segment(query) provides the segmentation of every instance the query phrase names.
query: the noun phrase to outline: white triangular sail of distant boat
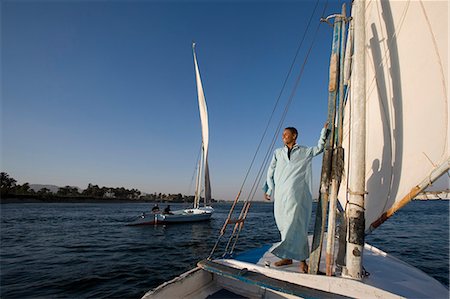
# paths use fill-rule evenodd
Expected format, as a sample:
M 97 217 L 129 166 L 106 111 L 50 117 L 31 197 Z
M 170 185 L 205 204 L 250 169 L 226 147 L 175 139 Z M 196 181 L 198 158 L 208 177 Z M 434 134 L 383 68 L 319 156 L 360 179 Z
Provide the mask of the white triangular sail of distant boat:
M 399 208 L 405 204 L 439 175 L 448 170 L 449 160 L 449 120 L 450 108 L 448 100 L 448 28 L 447 24 L 448 18 L 448 1 L 366 1 L 365 23 L 366 27 L 365 49 L 366 81 L 366 158 L 365 169 L 367 194 L 365 198 L 365 228 L 366 232 L 376 228 Z M 348 161 L 347 154 L 352 150 L 349 138 L 350 107 L 346 107 L 344 122 L 344 137 L 345 161 Z M 349 169 L 347 164 L 340 190 L 339 198 L 341 205 L 345 208 L 347 202 L 348 190 L 346 175 Z
M 214 210 L 211 206 L 207 206 L 211 201 L 211 192 L 209 176 L 208 156 L 209 133 L 207 108 L 196 57 L 195 50 L 195 44 L 193 44 L 193 52 L 199 105 L 202 133 L 202 154 L 199 162 L 194 203 L 192 208 L 172 211 L 169 209 L 164 211 L 164 213 L 154 213 L 148 214 L 144 213 L 128 225 L 162 224 L 196 222 L 210 220 Z M 202 190 L 204 190 L 205 202 L 204 207 L 199 207 Z
M 193 43 L 193 53 L 195 69 L 198 98 L 202 132 L 202 153 L 201 162 L 199 166 L 198 173 L 196 193 L 195 192 L 194 209 L 199 207 L 200 196 L 202 188 L 202 173 L 204 170 L 204 187 L 205 205 L 211 202 L 211 192 L 209 175 L 208 156 L 209 135 L 208 116 L 207 107 L 204 93 L 203 89 L 199 70 L 195 50 L 195 43 Z

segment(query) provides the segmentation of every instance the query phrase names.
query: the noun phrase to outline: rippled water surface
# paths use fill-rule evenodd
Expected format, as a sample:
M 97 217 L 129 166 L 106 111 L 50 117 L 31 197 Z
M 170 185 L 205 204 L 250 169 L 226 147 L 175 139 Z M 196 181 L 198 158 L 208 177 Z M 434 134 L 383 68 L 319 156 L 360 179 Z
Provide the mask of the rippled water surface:
M 147 203 L 82 203 L 77 204 L 67 203 L 58 204 L 54 203 L 1 204 L 1 261 L 0 298 L 66 297 L 89 298 L 139 298 L 148 290 L 194 267 L 197 261 L 207 257 L 216 239 L 230 208 L 229 204 L 215 204 L 216 211 L 211 222 L 165 226 L 150 226 L 132 227 L 124 225 L 143 211 L 149 210 L 152 205 Z M 449 201 L 428 201 L 411 203 L 365 240 L 367 242 L 415 266 L 434 277 L 448 287 L 449 281 Z M 278 241 L 279 235 L 274 222 L 272 204 L 253 204 L 237 246 L 238 251 Z M 172 209 L 188 206 L 180 204 L 172 205 Z

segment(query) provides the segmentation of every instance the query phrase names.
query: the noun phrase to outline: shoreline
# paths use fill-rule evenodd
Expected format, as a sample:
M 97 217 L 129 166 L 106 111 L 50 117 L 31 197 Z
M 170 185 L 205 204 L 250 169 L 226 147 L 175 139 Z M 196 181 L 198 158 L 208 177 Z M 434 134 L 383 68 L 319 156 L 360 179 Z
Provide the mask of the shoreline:
M 149 203 L 156 204 L 154 203 L 163 204 L 188 204 L 192 205 L 194 203 L 191 201 L 175 200 L 164 200 L 146 199 L 112 198 L 101 198 L 85 197 L 81 196 L 77 197 L 60 197 L 38 198 L 36 196 L 26 195 L 10 195 L 6 197 L 0 197 L 0 204 L 32 203 L 40 203 L 44 204 L 49 203 Z M 218 200 L 213 200 L 210 204 L 223 203 L 232 203 L 232 201 Z M 265 201 L 261 201 L 262 203 L 266 203 Z
M 4 199 L 0 199 L 0 204 L 25 203 L 83 203 L 139 203 L 157 203 L 156 201 L 150 200 L 138 199 L 134 200 L 126 199 L 99 199 L 89 198 L 83 199 L 85 198 L 75 199 L 76 198 L 70 199 L 48 199 L 24 198 L 26 199 L 18 198 L 8 198 Z M 179 202 L 182 203 L 184 202 Z
M 0 204 L 6 204 L 29 203 L 44 203 L 42 204 L 51 203 L 147 203 L 176 204 L 192 204 L 192 202 L 176 201 L 154 200 L 150 199 L 146 199 L 106 198 L 72 197 L 74 198 L 53 198 L 43 199 L 24 197 L 10 197 L 6 198 L 0 198 Z M 430 198 L 424 199 L 420 198 L 416 198 L 411 201 L 449 201 L 450 198 Z M 219 203 L 232 203 L 232 201 L 219 200 L 212 202 L 212 204 Z M 271 201 L 256 201 L 254 202 L 268 204 L 274 203 Z M 317 203 L 317 200 L 313 200 L 313 203 Z
M 39 198 L 34 197 L 36 196 L 18 195 L 13 195 L 5 198 L 0 198 L 0 204 L 19 203 L 83 203 L 169 203 L 181 203 L 192 204 L 192 202 L 164 200 L 142 199 L 115 198 L 103 198 L 81 197 L 61 197 Z

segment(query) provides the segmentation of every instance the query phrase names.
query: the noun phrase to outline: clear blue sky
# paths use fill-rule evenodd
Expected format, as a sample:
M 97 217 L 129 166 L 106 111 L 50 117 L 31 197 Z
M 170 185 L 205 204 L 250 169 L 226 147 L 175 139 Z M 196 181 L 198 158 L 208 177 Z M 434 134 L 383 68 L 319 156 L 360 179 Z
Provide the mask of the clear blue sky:
M 315 4 L 314 1 L 39 1 L 2 1 L 1 5 L 1 98 L 2 110 L 1 169 L 22 183 L 73 185 L 85 189 L 90 182 L 102 186 L 136 188 L 144 192 L 193 194 L 191 182 L 201 142 L 200 125 L 191 44 L 194 39 L 208 107 L 210 126 L 210 169 L 213 198 L 233 200 L 241 184 L 269 117 Z M 297 127 L 300 131 L 299 144 L 315 145 L 326 117 L 328 70 L 332 30 L 327 24 L 322 24 L 299 87 L 284 125 Z M 281 109 L 292 91 L 292 83 L 298 73 L 322 13 L 325 1 L 320 1 L 292 78 L 281 99 Z M 325 16 L 340 11 L 341 1 L 329 1 Z M 314 162 L 315 193 L 322 159 L 320 155 Z M 282 145 L 281 136 L 277 136 L 277 147 Z M 268 146 L 268 138 L 263 145 L 263 155 Z M 276 113 L 277 122 L 281 112 L 279 108 Z M 275 132 L 272 125 L 269 136 Z

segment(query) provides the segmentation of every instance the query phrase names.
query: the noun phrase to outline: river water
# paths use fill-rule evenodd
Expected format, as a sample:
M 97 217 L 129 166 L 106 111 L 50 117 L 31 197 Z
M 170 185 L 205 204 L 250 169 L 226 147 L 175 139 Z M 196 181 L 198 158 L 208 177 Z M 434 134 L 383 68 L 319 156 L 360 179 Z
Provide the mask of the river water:
M 207 257 L 215 242 L 230 208 L 228 203 L 214 204 L 216 211 L 211 222 L 165 226 L 152 226 L 132 227 L 124 225 L 143 211 L 148 211 L 152 205 L 148 203 L 18 203 L 20 204 L 1 204 L 0 298 L 140 298 L 145 292 L 174 277 L 194 267 L 197 261 Z M 367 242 L 405 261 L 427 273 L 448 287 L 449 283 L 449 201 L 416 201 L 409 204 L 367 238 Z M 273 208 L 272 204 L 254 203 L 237 246 L 237 252 L 278 241 L 279 237 L 273 218 Z M 172 210 L 188 206 L 181 204 L 174 204 Z

